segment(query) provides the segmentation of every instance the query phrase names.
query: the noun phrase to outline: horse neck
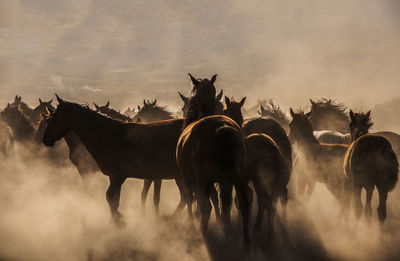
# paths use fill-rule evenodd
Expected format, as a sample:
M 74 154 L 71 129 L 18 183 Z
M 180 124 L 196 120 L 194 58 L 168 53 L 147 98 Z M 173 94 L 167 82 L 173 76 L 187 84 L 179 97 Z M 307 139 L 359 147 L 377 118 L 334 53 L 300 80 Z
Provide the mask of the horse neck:
M 102 116 L 98 115 L 94 112 L 86 111 L 83 109 L 76 114 L 78 115 L 73 115 L 72 119 L 69 123 L 71 127 L 71 131 L 75 132 L 79 139 L 95 159 L 98 153 L 102 153 L 101 146 L 104 142 L 115 138 L 112 133 L 108 129 L 115 127 L 122 123 L 116 120 Z M 68 134 L 63 137 L 65 138 Z

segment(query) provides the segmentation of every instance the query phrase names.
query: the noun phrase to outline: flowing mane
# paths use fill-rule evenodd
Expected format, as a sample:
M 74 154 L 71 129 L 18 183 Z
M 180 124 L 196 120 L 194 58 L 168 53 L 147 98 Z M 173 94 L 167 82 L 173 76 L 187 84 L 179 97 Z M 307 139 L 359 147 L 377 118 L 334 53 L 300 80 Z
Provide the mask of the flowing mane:
M 346 106 L 342 103 L 337 103 L 336 100 L 323 98 L 316 101 L 310 99 L 311 105 L 311 111 L 307 114 L 311 117 L 309 118 L 314 130 L 334 130 L 343 133 L 347 133 L 349 125 L 350 120 L 347 114 L 347 110 Z
M 139 120 L 139 119 L 144 122 L 152 122 L 162 120 L 172 119 L 175 118 L 173 114 L 167 108 L 167 106 L 160 106 L 156 104 L 157 100 L 152 101 L 154 102 L 147 101 L 147 103 L 144 99 L 144 103 L 143 107 L 139 108 L 138 112 L 133 119 L 134 120 Z

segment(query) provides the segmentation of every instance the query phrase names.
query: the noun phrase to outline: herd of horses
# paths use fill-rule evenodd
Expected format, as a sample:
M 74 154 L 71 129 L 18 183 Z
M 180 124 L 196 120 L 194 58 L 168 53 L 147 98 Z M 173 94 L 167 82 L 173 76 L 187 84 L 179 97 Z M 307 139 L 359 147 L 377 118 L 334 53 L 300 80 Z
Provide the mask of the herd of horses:
M 379 194 L 378 218 L 382 225 L 386 217 L 386 204 L 388 193 L 395 188 L 398 177 L 398 159 L 396 155 L 400 155 L 400 134 L 388 131 L 369 133 L 372 124 L 370 112 L 355 113 L 333 100 L 323 99 L 316 101 L 311 100 L 311 110 L 307 112 L 290 110 L 291 120 L 273 101 L 261 103 L 254 108 L 261 116 L 244 119 L 244 105 L 246 98 L 236 101 L 225 96 L 223 105 L 221 91 L 217 94 L 215 86 L 217 75 L 208 78 L 196 78 L 189 74 L 192 89 L 190 98 L 178 93 L 184 104 L 181 118 L 176 117 L 164 107 L 157 105 L 157 101 L 144 100 L 137 112 L 129 108 L 124 114 L 112 109 L 109 102 L 102 107 L 94 103 L 95 111 L 88 106 L 64 100 L 56 95 L 58 106 L 53 108 L 52 100 L 46 102 L 39 99 L 39 105 L 33 110 L 18 96 L 1 111 L 0 132 L 0 152 L 6 156 L 13 150 L 14 141 L 20 143 L 35 157 L 49 158 L 58 166 L 72 162 L 83 179 L 98 171 L 109 177 L 109 186 L 105 194 L 113 219 L 118 226 L 124 226 L 124 220 L 118 210 L 122 183 L 128 178 L 143 179 L 142 204 L 143 211 L 149 188 L 154 182 L 154 202 L 156 214 L 159 215 L 160 192 L 163 179 L 175 179 L 181 198 L 172 216 L 179 215 L 186 206 L 190 220 L 193 219 L 192 205 L 195 201 L 200 214 L 200 226 L 202 233 L 206 232 L 212 208 L 218 221 L 222 223 L 225 232 L 229 234 L 234 187 L 239 217 L 242 224 L 244 246 L 248 246 L 250 241 L 249 228 L 254 189 L 258 206 L 254 230 L 260 231 L 265 210 L 268 218 L 268 238 L 273 239 L 276 205 L 279 199 L 282 206 L 282 217 L 285 221 L 289 189 L 295 197 L 310 197 L 316 183 L 323 183 L 339 203 L 342 215 L 347 216 L 353 208 L 356 217 L 360 217 L 362 212 L 361 193 L 363 187 L 366 191 L 364 214 L 368 221 L 372 215 L 371 199 L 375 186 Z M 63 138 L 65 142 L 57 142 Z

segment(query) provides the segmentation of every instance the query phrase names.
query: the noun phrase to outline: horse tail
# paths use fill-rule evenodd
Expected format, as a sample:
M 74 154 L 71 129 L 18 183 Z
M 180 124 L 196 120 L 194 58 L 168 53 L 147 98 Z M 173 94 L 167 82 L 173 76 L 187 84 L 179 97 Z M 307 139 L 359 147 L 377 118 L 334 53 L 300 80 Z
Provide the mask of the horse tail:
M 385 146 L 385 147 L 382 152 L 385 160 L 386 162 L 385 167 L 386 165 L 385 172 L 386 179 L 385 181 L 386 185 L 389 190 L 390 191 L 394 189 L 397 183 L 398 179 L 399 164 L 398 161 L 397 156 L 390 144 L 390 146 Z
M 238 130 L 230 126 L 224 125 L 218 128 L 217 128 L 215 132 L 217 137 L 218 143 L 218 154 L 220 157 L 224 169 L 231 170 L 229 169 L 234 169 L 237 164 L 237 152 L 241 151 L 243 147 L 241 134 Z

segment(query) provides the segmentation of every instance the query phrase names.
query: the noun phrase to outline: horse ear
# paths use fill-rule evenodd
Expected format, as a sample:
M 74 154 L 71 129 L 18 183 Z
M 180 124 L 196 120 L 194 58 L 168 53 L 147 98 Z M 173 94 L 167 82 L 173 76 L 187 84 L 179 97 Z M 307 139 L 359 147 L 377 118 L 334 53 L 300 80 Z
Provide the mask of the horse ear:
M 216 100 L 219 101 L 220 101 L 223 95 L 223 90 L 221 90 L 219 94 L 216 96 Z
M 57 99 L 57 100 L 60 104 L 64 102 L 64 100 L 60 98 L 56 93 L 55 95 Z
M 54 99 L 52 99 L 47 102 L 50 104 L 51 104 L 53 100 Z
M 214 84 L 214 83 L 216 80 L 217 74 L 216 74 L 214 75 L 213 75 L 210 82 L 212 83 L 210 84 Z
M 93 103 L 95 107 L 97 111 L 98 110 L 101 108 L 94 102 Z
M 42 103 L 42 101 L 40 97 L 39 99 L 39 103 Z
M 145 107 L 147 104 L 146 105 L 146 101 L 147 100 L 143 99 L 143 103 Z
M 290 106 L 290 113 L 293 119 L 294 118 L 295 118 L 296 115 Z
M 228 108 L 230 104 L 230 99 L 226 96 L 225 97 L 225 103 Z
M 139 112 L 141 109 L 141 107 L 138 105 L 137 107 Z
M 311 98 L 310 101 L 312 105 L 313 106 L 317 105 L 316 104 Z
M 351 119 L 355 118 L 354 117 L 354 114 L 352 110 L 350 110 L 349 114 Z
M 108 101 L 105 106 L 106 107 L 108 108 L 110 103 L 109 101 Z
M 198 85 L 198 83 L 199 83 L 197 79 L 193 77 L 189 72 L 188 74 L 190 77 L 191 81 L 193 85 Z
M 364 115 L 368 118 L 370 118 L 371 112 L 372 111 L 369 111 Z
M 183 101 L 185 102 L 183 103 L 187 103 L 189 100 L 189 98 L 185 96 L 178 91 L 178 93 L 180 97 L 182 100 Z
M 261 113 L 260 113 L 262 116 L 265 112 L 266 111 L 263 105 L 261 104 L 260 103 L 260 107 Z
M 240 103 L 240 107 L 242 107 L 243 106 L 246 99 L 246 97 L 245 97 L 241 99 Z
M 156 105 L 157 99 L 155 99 L 153 103 L 150 105 L 155 106 Z

